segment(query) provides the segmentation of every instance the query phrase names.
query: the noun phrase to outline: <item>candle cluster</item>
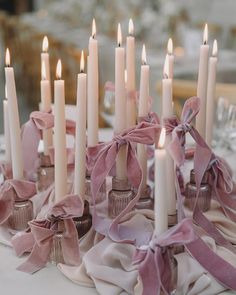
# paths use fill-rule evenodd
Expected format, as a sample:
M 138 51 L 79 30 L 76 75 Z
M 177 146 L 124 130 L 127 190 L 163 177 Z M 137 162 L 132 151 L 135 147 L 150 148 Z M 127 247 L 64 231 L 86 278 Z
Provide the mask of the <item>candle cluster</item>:
M 85 192 L 86 164 L 86 146 L 93 147 L 97 145 L 99 141 L 98 135 L 99 123 L 99 75 L 98 42 L 96 38 L 96 25 L 94 19 L 92 25 L 92 33 L 89 41 L 87 63 L 87 75 L 85 71 L 85 56 L 83 51 L 81 52 L 80 71 L 77 77 L 77 90 L 75 148 L 74 193 L 84 198 Z M 115 113 L 114 134 L 116 135 L 137 124 L 136 103 L 135 96 L 136 92 L 135 65 L 135 48 L 134 25 L 132 20 L 129 20 L 129 34 L 126 39 L 126 51 L 122 44 L 122 33 L 120 24 L 118 24 L 117 37 L 117 46 L 115 50 Z M 52 129 L 43 130 L 44 155 L 48 157 L 50 148 L 54 146 L 55 172 L 55 199 L 59 200 L 67 194 L 67 159 L 66 136 L 65 101 L 65 86 L 62 77 L 62 63 L 59 59 L 56 69 L 56 78 L 54 82 L 54 137 Z M 156 231 L 159 235 L 168 228 L 168 216 L 176 216 L 175 173 L 174 175 L 175 165 L 166 148 L 171 139 L 171 135 L 165 134 L 165 130 L 163 127 L 155 154 L 155 223 Z M 212 56 L 209 60 L 208 30 L 206 25 L 204 32 L 203 44 L 200 49 L 197 95 L 201 98 L 201 106 L 196 124 L 199 132 L 211 145 L 212 133 L 217 56 L 217 42 L 214 41 Z M 5 73 L 6 81 L 6 99 L 4 103 L 4 113 L 6 148 L 6 160 L 12 163 L 13 179 L 24 179 L 19 116 L 14 75 L 14 71 L 10 64 L 10 54 L 7 48 Z M 173 100 L 172 87 L 174 75 L 174 60 L 172 39 L 168 39 L 167 52 L 164 64 L 162 86 L 162 118 L 173 116 Z M 42 46 L 41 61 L 41 111 L 48 113 L 52 112 L 50 68 L 48 48 L 49 44 L 47 37 L 44 37 Z M 149 112 L 149 90 L 150 68 L 147 62 L 146 49 L 143 44 L 141 61 L 139 98 L 138 109 L 138 118 L 147 117 Z M 122 180 L 127 180 L 127 148 L 124 144 L 119 151 L 116 163 L 116 178 Z M 137 156 L 143 173 L 142 190 L 145 190 L 147 183 L 147 146 L 143 144 L 137 144 Z

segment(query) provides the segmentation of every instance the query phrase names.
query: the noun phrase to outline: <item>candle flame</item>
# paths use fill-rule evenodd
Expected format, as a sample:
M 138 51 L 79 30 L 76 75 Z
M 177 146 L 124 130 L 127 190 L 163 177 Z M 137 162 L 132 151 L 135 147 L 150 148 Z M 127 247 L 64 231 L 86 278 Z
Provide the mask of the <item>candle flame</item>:
M 92 26 L 92 37 L 95 38 L 96 34 L 96 23 L 94 18 L 93 17 Z
M 173 53 L 173 43 L 172 38 L 169 38 L 168 40 L 167 49 L 167 53 L 170 55 L 174 54 Z
M 60 58 L 57 63 L 56 72 L 56 77 L 57 79 L 61 79 L 62 73 L 62 66 Z
M 120 23 L 118 23 L 117 38 L 117 43 L 119 47 L 122 45 L 122 36 L 121 27 Z
M 134 31 L 134 27 L 133 20 L 131 19 L 129 19 L 129 29 L 128 30 L 130 35 L 133 35 Z
M 170 55 L 166 54 L 165 62 L 164 62 L 163 77 L 166 79 L 168 79 L 170 75 L 169 72 L 169 56 Z
M 42 44 L 42 50 L 43 52 L 47 52 L 48 51 L 49 43 L 47 36 L 44 36 Z
M 127 82 L 127 68 L 126 70 L 125 68 L 124 73 L 125 85 Z
M 10 52 L 8 48 L 6 49 L 5 62 L 6 66 L 10 66 Z
M 84 71 L 85 65 L 84 56 L 84 52 L 83 49 L 81 53 L 80 66 L 80 72 L 83 73 Z
M 212 55 L 214 57 L 216 57 L 218 53 L 218 49 L 217 40 L 214 40 L 213 44 Z
M 146 52 L 146 48 L 144 43 L 142 49 L 142 64 L 145 64 L 143 65 L 147 64 Z
M 206 23 L 204 28 L 203 37 L 203 44 L 207 44 L 208 42 L 208 24 Z
M 162 128 L 161 131 L 158 144 L 158 148 L 161 149 L 164 147 L 165 142 L 166 132 L 165 128 Z
M 46 80 L 46 68 L 44 60 L 42 63 L 41 72 L 41 78 L 42 80 Z

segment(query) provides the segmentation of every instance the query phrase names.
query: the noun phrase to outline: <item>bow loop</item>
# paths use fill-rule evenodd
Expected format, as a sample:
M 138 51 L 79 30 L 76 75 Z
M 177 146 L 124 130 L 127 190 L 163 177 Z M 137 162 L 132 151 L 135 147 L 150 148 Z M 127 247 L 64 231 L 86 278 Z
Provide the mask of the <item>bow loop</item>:
M 43 130 L 51 128 L 54 126 L 54 117 L 51 112 L 33 111 L 30 115 L 30 119 L 33 120 L 34 123 L 39 130 Z
M 171 280 L 171 270 L 170 257 L 168 249 L 169 246 L 178 245 L 185 245 L 193 242 L 196 238 L 194 231 L 193 226 L 191 219 L 185 218 L 178 224 L 169 230 L 158 236 L 154 235 L 148 246 L 142 247 L 136 251 L 133 260 L 134 264 L 138 264 L 138 268 L 139 274 L 142 280 L 143 286 L 143 295 L 159 295 L 162 289 L 164 294 L 168 294 L 172 291 Z

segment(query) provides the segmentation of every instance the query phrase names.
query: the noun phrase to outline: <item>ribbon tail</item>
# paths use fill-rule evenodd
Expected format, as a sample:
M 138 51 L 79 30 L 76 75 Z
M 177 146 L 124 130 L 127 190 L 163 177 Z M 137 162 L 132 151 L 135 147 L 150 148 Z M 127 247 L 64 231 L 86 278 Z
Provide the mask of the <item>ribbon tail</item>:
M 18 267 L 17 266 L 17 270 L 31 274 L 32 274 L 38 271 L 44 267 L 45 267 L 49 258 L 53 241 L 53 238 L 51 237 L 50 241 L 49 241 L 45 244 L 40 246 L 35 243 L 34 245 L 31 253 L 25 262 Z
M 236 291 L 236 268 L 234 267 L 215 253 L 211 250 L 201 238 L 198 238 L 198 239 L 192 242 L 185 245 L 186 248 L 192 256 L 221 284 L 227 288 Z
M 19 257 L 26 253 L 31 251 L 34 245 L 35 241 L 33 236 L 31 232 L 26 233 L 25 231 L 25 233 L 14 236 L 11 241 L 13 247 L 15 251 L 17 256 Z

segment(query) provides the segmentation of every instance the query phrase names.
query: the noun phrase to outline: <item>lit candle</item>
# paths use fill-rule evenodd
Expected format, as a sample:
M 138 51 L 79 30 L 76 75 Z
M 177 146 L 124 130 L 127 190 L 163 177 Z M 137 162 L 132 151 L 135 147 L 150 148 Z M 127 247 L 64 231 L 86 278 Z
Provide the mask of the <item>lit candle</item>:
M 207 92 L 207 96 L 206 115 L 207 113 L 206 120 L 206 142 L 210 147 L 212 142 L 213 126 L 215 110 L 215 95 L 216 79 L 217 57 L 217 53 L 218 49 L 217 46 L 217 42 L 215 39 L 213 45 L 212 55 L 209 60 L 209 64 Z
M 201 103 L 200 106 L 200 110 L 196 118 L 196 127 L 198 131 L 203 138 L 205 138 L 206 120 L 206 103 L 207 87 L 208 69 L 208 65 L 209 45 L 207 44 L 208 40 L 208 27 L 206 23 L 203 36 L 203 43 L 200 48 L 199 68 L 198 75 L 197 91 L 197 95 L 200 99 Z
M 162 117 L 164 118 L 173 116 L 173 105 L 172 84 L 172 79 L 169 78 L 170 73 L 169 72 L 170 69 L 169 64 L 169 57 L 170 57 L 167 53 L 164 65 L 163 75 L 162 86 Z M 168 192 L 166 196 L 167 200 L 168 215 L 175 215 L 176 213 L 176 204 L 175 183 L 174 162 L 170 155 L 169 156 L 169 152 L 166 157 L 166 166 L 167 164 L 166 171 L 166 176 L 168 180 L 168 185 L 167 192 Z M 167 135 L 165 143 L 167 147 L 168 145 L 171 140 L 171 135 Z
M 115 118 L 114 129 L 115 135 L 125 130 L 127 125 L 126 122 L 126 100 L 125 79 L 124 75 L 125 69 L 125 53 L 124 48 L 120 45 L 122 45 L 122 36 L 120 24 L 118 24 L 117 40 L 118 46 L 115 50 Z M 127 177 L 126 160 L 126 146 L 122 146 L 119 151 L 117 156 L 116 167 L 116 174 L 117 178 L 121 179 L 125 179 Z
M 87 76 L 84 72 L 84 55 L 83 50 L 81 54 L 80 67 L 80 72 L 77 78 L 77 107 L 76 126 L 75 149 L 75 166 L 76 168 L 74 174 L 74 193 L 78 195 L 84 199 L 85 191 L 86 165 L 86 98 Z
M 146 117 L 148 114 L 148 108 L 149 88 L 149 65 L 147 65 L 145 44 L 144 46 L 143 44 L 142 55 L 141 75 L 140 78 L 140 89 L 139 102 L 139 106 L 138 113 L 139 117 Z M 146 187 L 147 181 L 147 156 L 146 145 L 141 144 L 137 144 L 137 152 L 139 163 L 142 169 L 143 175 L 143 180 L 142 187 L 143 191 Z
M 135 39 L 133 35 L 134 31 L 134 27 L 132 19 L 130 19 L 129 22 L 129 36 L 127 36 L 126 43 L 126 59 L 127 79 L 127 83 L 126 85 L 127 93 L 134 92 L 136 87 L 135 84 Z M 132 127 L 136 124 L 136 103 L 135 98 L 128 97 L 127 100 L 127 128 Z
M 54 81 L 54 92 L 55 96 L 54 101 L 55 108 L 54 127 L 54 134 L 55 134 L 54 138 L 55 142 L 54 146 L 55 150 L 55 198 L 57 202 L 66 195 L 67 191 L 67 165 L 66 142 L 66 135 L 65 112 L 65 93 L 64 80 L 61 79 L 62 66 L 61 65 L 61 60 L 59 60 L 57 64 L 56 73 L 57 80 Z
M 46 112 L 52 111 L 51 110 L 51 96 L 50 83 L 46 76 L 46 68 L 44 60 L 42 61 L 41 78 L 40 86 L 41 90 L 41 111 Z M 47 129 L 49 130 L 43 130 L 43 135 L 44 151 L 44 155 L 49 155 L 49 147 L 53 145 L 53 138 L 52 129 Z
M 96 24 L 93 18 L 92 29 L 92 35 L 89 40 L 89 52 L 88 75 L 88 98 L 87 117 L 88 139 L 87 137 L 88 142 L 88 146 L 95 146 L 98 142 L 98 137 L 99 117 L 98 113 L 99 107 L 99 101 L 98 93 L 99 89 L 98 64 L 98 43 L 96 39 Z
M 41 62 L 41 68 L 44 61 L 46 73 L 46 77 L 45 80 L 48 80 L 50 83 L 50 69 L 49 54 L 48 52 L 49 44 L 47 36 L 44 36 L 42 44 Z M 51 88 L 50 90 L 50 97 L 51 95 Z
M 6 51 L 6 64 L 5 71 L 6 85 L 8 102 L 8 106 L 9 126 L 10 130 L 11 152 L 12 163 L 13 179 L 23 179 L 23 159 L 21 141 L 21 133 L 19 117 L 17 98 L 16 91 L 14 72 L 13 67 L 10 67 L 10 54 L 8 48 Z
M 173 42 L 171 38 L 169 38 L 167 46 L 167 52 L 169 56 L 169 78 L 172 79 L 173 79 L 174 66 L 174 62 L 173 47 Z
M 154 210 L 155 214 L 155 233 L 158 235 L 164 232 L 168 229 L 168 218 L 167 203 L 167 199 L 166 197 L 168 193 L 167 188 L 169 184 L 170 183 L 168 178 L 166 176 L 166 161 L 167 155 L 166 151 L 164 147 L 165 143 L 165 129 L 163 128 L 161 132 L 158 147 L 155 151 L 155 206 Z
M 11 163 L 11 145 L 10 136 L 9 119 L 7 94 L 6 85 L 5 87 L 5 98 L 7 98 L 3 100 L 3 104 L 4 120 L 4 131 L 5 149 L 5 160 L 7 163 Z

